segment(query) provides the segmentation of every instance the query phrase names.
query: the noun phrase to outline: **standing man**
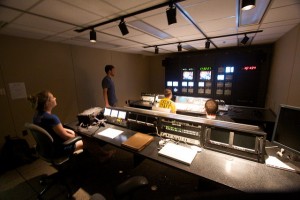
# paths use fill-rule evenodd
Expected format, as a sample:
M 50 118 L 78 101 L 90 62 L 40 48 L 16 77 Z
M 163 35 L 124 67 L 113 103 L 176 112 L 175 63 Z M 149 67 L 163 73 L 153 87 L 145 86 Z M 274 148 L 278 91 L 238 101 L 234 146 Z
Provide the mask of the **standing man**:
M 102 81 L 103 95 L 104 99 L 105 107 L 112 107 L 116 106 L 117 102 L 117 98 L 115 92 L 115 88 L 114 83 L 112 79 L 113 76 L 114 78 L 115 72 L 115 67 L 112 65 L 106 65 L 105 68 L 106 75 L 103 79 Z

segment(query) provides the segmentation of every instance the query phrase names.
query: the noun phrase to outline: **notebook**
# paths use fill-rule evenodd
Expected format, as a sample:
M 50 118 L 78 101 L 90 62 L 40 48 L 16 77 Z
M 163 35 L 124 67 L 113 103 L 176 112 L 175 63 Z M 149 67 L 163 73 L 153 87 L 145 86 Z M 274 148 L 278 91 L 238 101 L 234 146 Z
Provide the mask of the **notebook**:
M 122 146 L 124 146 L 137 151 L 141 151 L 143 149 L 148 145 L 154 140 L 154 137 L 149 135 L 138 132 L 137 132 L 127 140 L 122 143 Z
M 168 143 L 157 153 L 160 155 L 170 158 L 188 165 L 190 165 L 195 157 L 197 153 L 197 150 L 192 149 L 188 147 L 183 146 L 172 143 Z

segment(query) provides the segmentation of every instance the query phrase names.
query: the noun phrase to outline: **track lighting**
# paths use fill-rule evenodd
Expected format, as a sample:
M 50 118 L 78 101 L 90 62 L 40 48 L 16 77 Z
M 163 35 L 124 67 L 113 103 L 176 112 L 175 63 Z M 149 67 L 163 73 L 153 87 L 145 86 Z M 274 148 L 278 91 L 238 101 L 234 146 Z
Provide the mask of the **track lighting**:
M 244 37 L 241 41 L 241 43 L 245 45 L 248 41 L 249 39 L 249 37 L 247 37 L 246 33 Z
M 121 17 L 121 21 L 118 26 L 119 26 L 119 28 L 123 36 L 129 33 L 128 29 L 127 28 L 126 24 L 123 17 L 122 19 Z
M 242 0 L 242 2 L 241 9 L 245 11 L 245 10 L 249 10 L 255 7 L 255 0 Z
M 176 8 L 173 4 L 172 2 L 169 6 L 169 7 L 166 11 L 167 18 L 168 22 L 168 25 L 170 25 L 174 23 L 177 23 L 176 16 Z
M 178 52 L 181 52 L 182 50 L 182 46 L 180 42 L 177 47 L 178 48 Z
M 208 49 L 210 48 L 210 41 L 208 39 L 205 43 L 205 48 Z
M 158 54 L 159 53 L 159 49 L 156 45 L 155 47 L 155 54 Z
M 94 29 L 93 28 L 90 32 L 90 42 L 91 42 L 95 43 L 96 41 L 96 33 Z

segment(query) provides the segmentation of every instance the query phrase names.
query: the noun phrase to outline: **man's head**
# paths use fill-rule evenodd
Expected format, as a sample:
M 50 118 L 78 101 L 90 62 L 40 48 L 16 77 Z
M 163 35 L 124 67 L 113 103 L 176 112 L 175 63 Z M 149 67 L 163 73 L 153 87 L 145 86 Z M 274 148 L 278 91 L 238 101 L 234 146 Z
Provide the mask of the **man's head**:
M 207 115 L 216 115 L 218 110 L 218 104 L 215 100 L 211 99 L 207 100 L 205 104 L 205 108 Z
M 171 99 L 172 97 L 172 91 L 169 89 L 165 89 L 164 94 L 165 97 Z
M 106 74 L 113 77 L 115 75 L 114 71 L 115 67 L 112 65 L 107 65 L 106 64 L 105 69 Z

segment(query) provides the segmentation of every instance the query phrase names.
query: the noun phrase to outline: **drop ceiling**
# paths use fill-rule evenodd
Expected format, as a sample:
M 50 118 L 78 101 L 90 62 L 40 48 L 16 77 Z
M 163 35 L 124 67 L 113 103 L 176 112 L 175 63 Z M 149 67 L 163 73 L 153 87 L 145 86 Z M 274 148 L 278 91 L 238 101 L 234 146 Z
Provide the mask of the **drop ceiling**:
M 183 51 L 205 50 L 205 41 L 209 37 L 211 42 L 210 49 L 243 46 L 240 42 L 245 35 L 236 35 L 225 37 L 220 36 L 262 30 L 262 32 L 247 34 L 249 40 L 246 45 L 254 45 L 274 43 L 289 31 L 300 23 L 300 0 L 256 0 L 257 5 L 265 1 L 267 1 L 266 10 L 261 12 L 262 18 L 253 24 L 245 25 L 240 25 L 242 15 L 251 19 L 256 17 L 261 9 L 257 7 L 249 11 L 239 11 L 240 0 L 188 0 L 176 2 L 177 13 L 176 18 L 178 23 L 168 25 L 166 14 L 167 6 L 125 18 L 129 34 L 123 36 L 118 26 L 119 20 L 95 28 L 97 35 L 97 42 L 92 44 L 89 40 L 89 30 L 78 32 L 77 30 L 116 18 L 167 2 L 162 0 L 0 0 L 0 34 L 33 39 L 44 41 L 54 42 L 131 53 L 149 55 L 154 55 L 154 47 L 144 48 L 148 46 L 159 45 L 159 54 L 165 54 L 177 52 L 177 44 L 181 43 Z M 154 33 L 145 28 L 145 25 L 150 26 Z M 164 44 L 174 43 L 169 45 Z

